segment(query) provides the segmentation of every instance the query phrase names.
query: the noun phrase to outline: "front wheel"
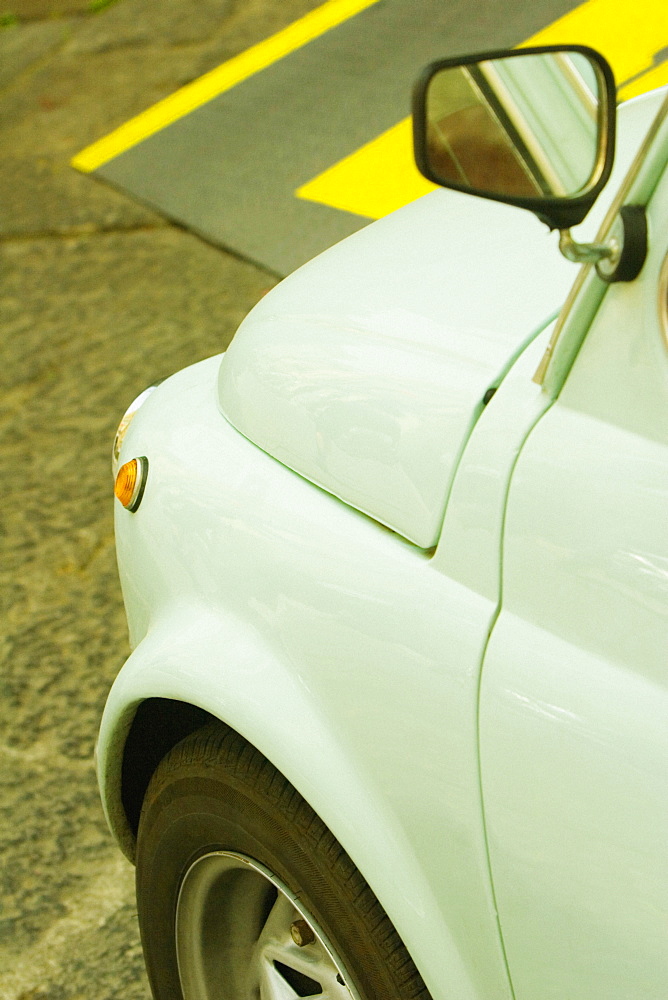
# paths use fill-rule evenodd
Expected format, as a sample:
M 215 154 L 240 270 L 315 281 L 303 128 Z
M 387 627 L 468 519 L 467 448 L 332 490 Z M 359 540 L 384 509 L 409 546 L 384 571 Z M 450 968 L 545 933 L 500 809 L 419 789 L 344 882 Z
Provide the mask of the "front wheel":
M 300 996 L 333 1000 L 430 1000 L 428 992 L 387 915 L 345 852 L 306 802 L 263 756 L 232 731 L 222 726 L 209 726 L 185 739 L 163 759 L 152 779 L 142 808 L 137 847 L 137 893 L 139 922 L 149 978 L 156 1000 L 291 1000 Z

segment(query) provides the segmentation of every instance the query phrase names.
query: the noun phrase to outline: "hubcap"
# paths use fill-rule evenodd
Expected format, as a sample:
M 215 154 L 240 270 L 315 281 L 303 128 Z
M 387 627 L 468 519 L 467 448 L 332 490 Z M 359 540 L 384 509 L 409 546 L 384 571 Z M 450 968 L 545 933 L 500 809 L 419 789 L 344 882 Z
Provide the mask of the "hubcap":
M 258 862 L 233 852 L 214 852 L 201 857 L 188 869 L 181 885 L 176 912 L 176 943 L 179 972 L 184 1000 L 293 1000 L 300 997 L 313 997 L 322 1000 L 360 1000 L 358 993 L 347 983 L 343 965 L 313 918 L 280 879 Z

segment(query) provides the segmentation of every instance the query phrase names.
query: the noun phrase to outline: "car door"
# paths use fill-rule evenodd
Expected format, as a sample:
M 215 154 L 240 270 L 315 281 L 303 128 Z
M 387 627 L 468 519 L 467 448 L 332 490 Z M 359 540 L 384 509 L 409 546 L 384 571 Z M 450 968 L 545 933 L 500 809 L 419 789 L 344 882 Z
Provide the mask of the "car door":
M 502 606 L 485 655 L 480 697 L 481 774 L 489 855 L 501 930 L 516 1000 L 666 1000 L 668 985 L 668 170 L 664 172 L 648 206 L 649 254 L 636 281 L 610 285 L 557 400 L 536 425 L 519 456 L 508 494 L 503 549 Z

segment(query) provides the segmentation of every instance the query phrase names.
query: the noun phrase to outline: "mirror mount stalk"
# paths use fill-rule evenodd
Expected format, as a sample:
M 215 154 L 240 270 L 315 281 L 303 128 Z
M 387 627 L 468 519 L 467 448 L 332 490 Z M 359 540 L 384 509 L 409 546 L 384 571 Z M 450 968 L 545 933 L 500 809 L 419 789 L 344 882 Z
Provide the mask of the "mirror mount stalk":
M 560 229 L 559 249 L 569 261 L 580 264 L 595 264 L 598 276 L 607 283 L 624 282 L 632 281 L 638 276 L 646 258 L 647 248 L 647 224 L 645 212 L 642 206 L 632 205 L 623 205 L 612 227 L 608 241 L 603 244 L 580 244 L 573 240 L 569 229 Z
M 615 266 L 621 255 L 621 245 L 614 236 L 608 244 L 588 243 L 579 243 L 573 240 L 569 229 L 559 229 L 559 248 L 563 256 L 571 262 L 579 264 L 596 264 L 603 260 L 609 260 L 611 265 Z

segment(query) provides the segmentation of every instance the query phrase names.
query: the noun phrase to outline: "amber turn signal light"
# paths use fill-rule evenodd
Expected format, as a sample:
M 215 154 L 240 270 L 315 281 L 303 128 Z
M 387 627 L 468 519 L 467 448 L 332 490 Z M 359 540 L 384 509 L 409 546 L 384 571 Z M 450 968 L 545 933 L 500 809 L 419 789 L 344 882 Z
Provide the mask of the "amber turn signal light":
M 132 460 L 122 465 L 118 471 L 115 482 L 114 491 L 116 497 L 127 510 L 136 511 L 142 499 L 146 482 L 148 470 L 148 460 L 144 457 Z

